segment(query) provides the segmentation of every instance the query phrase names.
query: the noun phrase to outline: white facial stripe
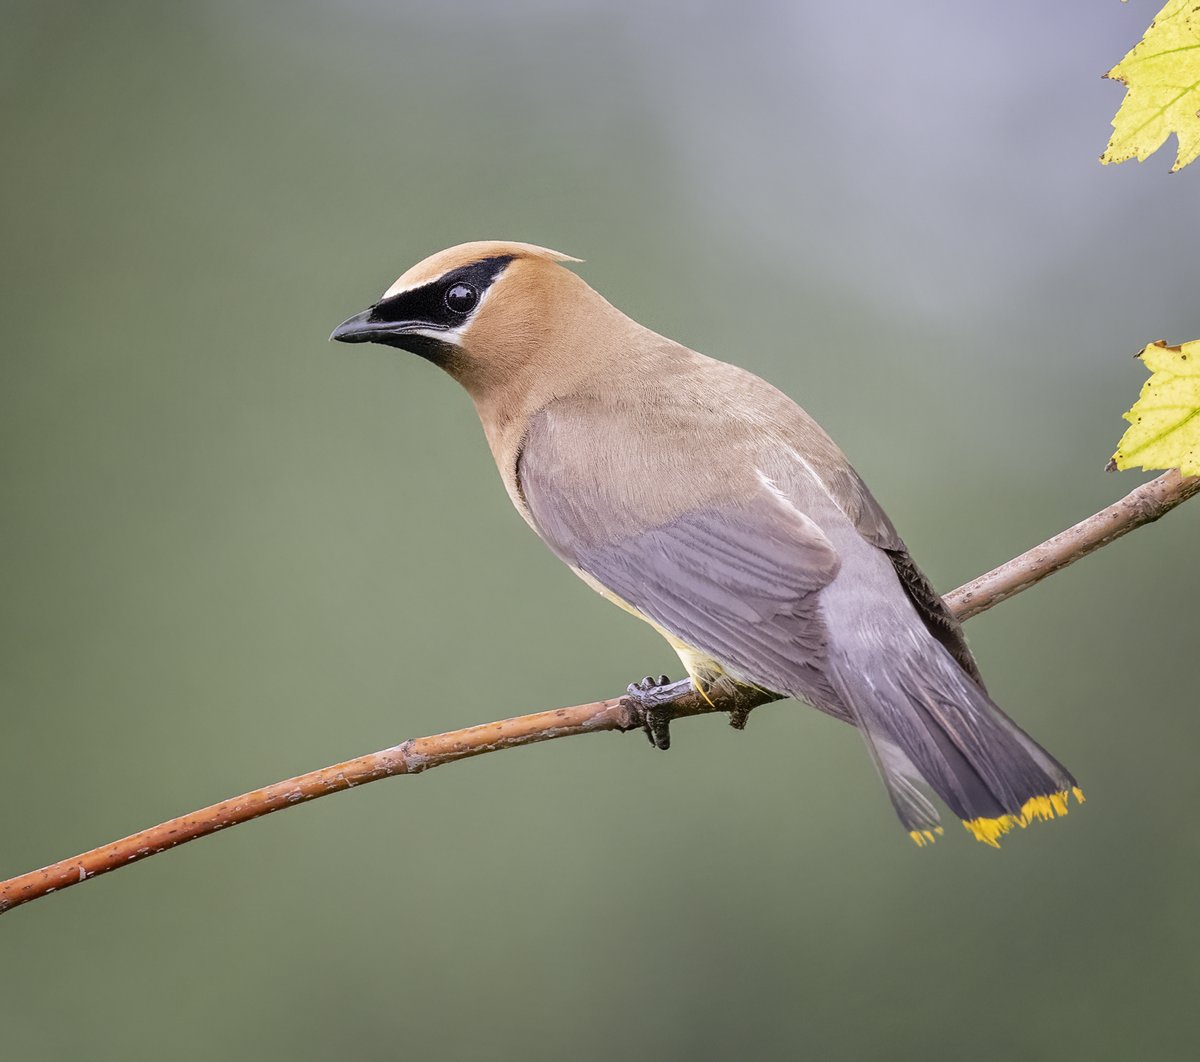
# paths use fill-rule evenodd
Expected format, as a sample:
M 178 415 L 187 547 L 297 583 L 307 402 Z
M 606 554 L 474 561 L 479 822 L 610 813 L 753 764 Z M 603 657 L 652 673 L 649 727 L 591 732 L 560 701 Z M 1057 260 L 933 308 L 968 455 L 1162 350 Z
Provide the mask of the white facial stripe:
M 402 284 L 403 277 L 398 278 L 380 297 L 379 302 L 400 294 L 439 283 L 449 274 L 456 271 L 462 267 L 454 267 L 454 269 L 448 270 L 443 274 L 412 283 Z M 502 278 L 507 269 L 500 274 Z
M 409 334 L 419 335 L 454 345 L 459 345 L 470 323 L 469 320 L 454 329 L 410 328 L 404 330 Z
M 414 284 L 401 285 L 402 278 L 398 278 L 383 294 L 378 301 L 382 301 L 404 292 L 413 290 L 433 282 L 434 281 L 426 281 Z

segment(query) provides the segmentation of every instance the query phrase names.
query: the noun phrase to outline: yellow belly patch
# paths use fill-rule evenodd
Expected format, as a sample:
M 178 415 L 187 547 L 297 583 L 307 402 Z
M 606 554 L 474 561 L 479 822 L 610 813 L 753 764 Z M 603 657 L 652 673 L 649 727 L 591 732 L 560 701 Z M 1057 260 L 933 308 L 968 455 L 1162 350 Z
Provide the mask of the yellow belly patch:
M 664 638 L 676 653 L 697 690 L 705 699 L 709 701 L 707 690 L 727 676 L 725 668 L 710 656 L 684 642 L 642 613 L 635 607 L 614 593 L 587 573 L 572 566 L 572 571 L 589 586 L 607 600 L 651 626 Z

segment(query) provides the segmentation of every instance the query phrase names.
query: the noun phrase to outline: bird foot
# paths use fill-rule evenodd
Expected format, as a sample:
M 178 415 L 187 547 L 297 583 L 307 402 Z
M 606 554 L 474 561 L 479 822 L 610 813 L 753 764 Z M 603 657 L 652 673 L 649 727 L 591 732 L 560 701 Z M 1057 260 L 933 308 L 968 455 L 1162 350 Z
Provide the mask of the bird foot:
M 636 683 L 630 684 L 623 700 L 629 708 L 634 721 L 633 727 L 641 726 L 651 744 L 658 749 L 665 750 L 670 747 L 670 723 L 674 716 L 674 705 L 679 698 L 693 690 L 691 680 L 687 679 L 672 683 L 666 675 L 649 676 Z

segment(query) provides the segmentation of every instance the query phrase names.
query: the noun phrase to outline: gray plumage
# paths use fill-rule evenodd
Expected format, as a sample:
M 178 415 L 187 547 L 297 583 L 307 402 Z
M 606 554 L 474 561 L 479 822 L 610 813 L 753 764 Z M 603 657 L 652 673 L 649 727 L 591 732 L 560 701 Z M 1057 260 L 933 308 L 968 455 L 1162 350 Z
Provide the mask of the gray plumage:
M 890 522 L 848 464 L 833 457 L 831 441 L 818 449 L 819 465 L 840 489 L 835 493 L 813 463 L 784 440 L 753 431 L 746 446 L 723 451 L 725 473 L 758 489 L 698 505 L 641 531 L 627 527 L 640 485 L 689 481 L 676 440 L 702 438 L 711 409 L 676 397 L 692 388 L 659 390 L 651 414 L 597 442 L 588 425 L 595 421 L 620 427 L 630 416 L 620 377 L 609 379 L 603 393 L 553 402 L 532 419 L 517 464 L 517 480 L 539 533 L 559 557 L 607 588 L 649 620 L 715 660 L 735 679 L 802 699 L 859 727 L 871 748 L 900 817 L 911 832 L 936 828 L 937 816 L 923 792 L 922 780 L 964 820 L 1018 816 L 1029 795 L 1061 792 L 1074 786 L 1072 777 L 1008 720 L 987 696 L 959 627 L 910 557 Z M 758 410 L 779 402 L 756 377 L 724 367 L 738 398 L 756 393 Z M 789 434 L 806 434 L 810 458 L 818 427 L 790 401 Z M 691 351 L 671 352 L 675 374 L 682 359 L 703 379 L 709 367 Z M 587 437 L 590 446 L 571 445 L 571 440 Z
M 526 245 L 490 243 L 453 248 L 413 267 L 376 306 L 347 321 L 334 338 L 385 342 L 421 353 L 459 379 L 474 399 L 505 484 L 518 510 L 558 556 L 596 587 L 658 628 L 677 648 L 695 683 L 730 680 L 801 698 L 861 730 L 900 817 L 917 841 L 931 840 L 938 821 L 930 789 L 989 844 L 1014 825 L 1064 812 L 1074 779 L 991 702 L 958 624 L 910 556 L 897 531 L 836 445 L 793 400 L 749 372 L 693 352 L 632 322 L 561 265 L 562 256 Z M 462 292 L 463 283 L 483 285 L 473 300 Z

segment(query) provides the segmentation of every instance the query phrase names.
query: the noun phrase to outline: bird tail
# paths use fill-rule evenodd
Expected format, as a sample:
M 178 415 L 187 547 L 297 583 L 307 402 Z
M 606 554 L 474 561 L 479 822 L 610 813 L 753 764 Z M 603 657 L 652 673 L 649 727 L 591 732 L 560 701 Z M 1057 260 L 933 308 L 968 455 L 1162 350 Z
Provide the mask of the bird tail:
M 1017 726 L 924 628 L 916 625 L 889 644 L 865 630 L 852 651 L 832 651 L 831 681 L 866 739 L 897 812 L 917 845 L 930 843 L 943 831 L 927 792 L 929 788 L 949 806 L 976 839 L 997 848 L 999 839 L 1013 828 L 1067 814 L 1070 794 L 1082 803 L 1083 795 L 1069 772 Z

